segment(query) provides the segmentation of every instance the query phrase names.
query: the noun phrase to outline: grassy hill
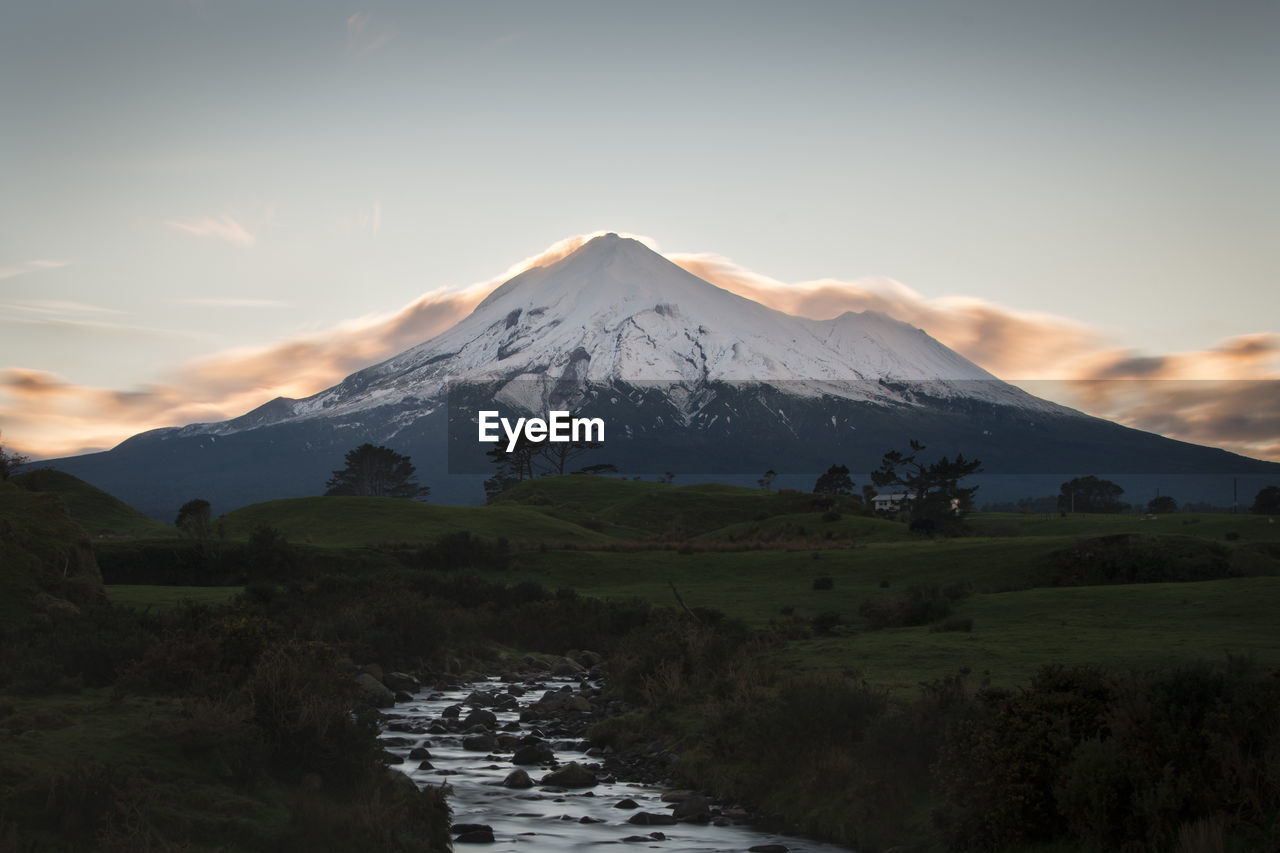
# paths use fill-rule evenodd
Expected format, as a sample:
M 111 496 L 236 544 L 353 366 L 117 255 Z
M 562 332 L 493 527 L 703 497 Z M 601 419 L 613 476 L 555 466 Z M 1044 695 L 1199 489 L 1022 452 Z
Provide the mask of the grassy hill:
M 150 518 L 104 491 L 76 477 L 54 469 L 49 468 L 35 470 L 15 476 L 12 482 L 27 491 L 57 495 L 74 521 L 91 537 L 148 537 L 173 535 L 173 529 Z
M 72 521 L 62 500 L 58 495 L 31 492 L 10 481 L 0 483 L 0 626 L 9 627 L 34 614 L 59 609 L 55 599 L 77 603 L 102 596 L 101 577 L 89 543 L 83 531 Z
M 426 543 L 449 533 L 464 530 L 478 536 L 493 539 L 504 537 L 514 543 L 533 541 L 564 542 L 604 542 L 608 536 L 529 507 L 514 505 L 490 507 L 462 507 L 433 505 L 404 499 L 333 496 L 276 500 L 237 509 L 221 519 L 229 539 L 247 539 L 255 527 L 266 525 L 279 529 L 292 542 L 335 547 L 361 547 L 385 543 Z
M 586 475 L 570 475 L 524 481 L 493 500 L 493 506 L 524 506 L 537 508 L 548 515 L 599 529 L 619 538 L 653 538 L 686 539 L 726 527 L 778 515 L 812 511 L 815 495 L 792 492 L 781 492 L 712 483 L 679 486 L 655 482 Z M 850 498 L 841 498 L 841 505 L 846 508 L 861 506 Z

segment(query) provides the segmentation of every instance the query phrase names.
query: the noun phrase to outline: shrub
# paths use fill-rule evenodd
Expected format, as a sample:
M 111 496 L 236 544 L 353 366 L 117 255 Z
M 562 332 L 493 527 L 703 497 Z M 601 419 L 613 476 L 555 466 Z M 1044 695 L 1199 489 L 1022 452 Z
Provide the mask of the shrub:
M 1232 577 L 1236 574 L 1232 568 L 1230 551 L 1224 546 L 1192 537 L 1180 536 L 1157 537 L 1134 534 L 1117 534 L 1081 540 L 1074 545 L 1054 552 L 1048 559 L 1053 572 L 1052 584 L 1062 586 L 1199 581 Z
M 912 584 L 900 597 L 868 599 L 861 604 L 860 612 L 871 629 L 876 630 L 889 627 L 912 627 L 936 622 L 950 615 L 952 601 L 964 594 L 963 585 L 953 585 L 944 590 L 935 584 Z
M 317 774 L 333 789 L 346 790 L 368 777 L 377 753 L 375 718 L 371 715 L 351 715 L 356 703 L 356 684 L 337 669 L 334 649 L 320 642 L 292 642 L 269 647 L 260 657 L 246 684 L 254 721 L 261 730 L 267 764 L 277 776 L 295 782 L 307 774 Z
M 1007 846 L 1039 843 L 1063 834 L 1068 825 L 1055 804 L 1055 782 L 1078 742 L 1098 736 L 1111 691 L 1102 675 L 1092 669 L 1051 666 L 1040 669 L 1029 688 L 1018 693 L 989 690 L 978 693 L 979 714 L 949 729 L 936 770 L 947 802 L 937 817 L 945 842 L 957 850 L 991 850 Z
M 813 590 L 829 590 L 833 589 L 834 583 L 833 579 L 828 576 L 814 578 L 812 585 Z
M 839 613 L 828 611 L 817 614 L 810 620 L 814 631 L 819 634 L 829 634 L 833 632 L 833 629 L 841 623 L 841 617 Z

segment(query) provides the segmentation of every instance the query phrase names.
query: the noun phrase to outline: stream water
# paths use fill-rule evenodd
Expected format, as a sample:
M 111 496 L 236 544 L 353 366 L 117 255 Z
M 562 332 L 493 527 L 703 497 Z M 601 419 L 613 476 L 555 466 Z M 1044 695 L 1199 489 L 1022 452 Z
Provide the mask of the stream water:
M 494 843 L 456 843 L 458 850 L 471 848 L 526 853 L 583 850 L 620 843 L 678 853 L 763 849 L 776 853 L 850 853 L 848 848 L 757 830 L 745 825 L 719 825 L 715 823 L 637 824 L 635 815 L 643 813 L 665 817 L 672 815 L 671 790 L 654 786 L 615 781 L 597 768 L 600 783 L 588 788 L 562 788 L 539 784 L 552 765 L 522 766 L 535 783 L 527 789 L 507 788 L 502 783 L 516 767 L 511 749 L 479 750 L 462 745 L 466 734 L 450 731 L 445 710 L 462 704 L 461 717 L 465 719 L 471 710 L 464 702 L 473 691 L 505 691 L 509 685 L 492 679 L 445 690 L 423 690 L 390 711 L 381 738 L 387 751 L 402 761 L 392 766 L 421 785 L 449 784 L 454 826 L 481 825 L 491 828 Z M 580 684 L 577 679 L 546 678 L 528 686 L 517 707 L 487 709 L 496 714 L 495 733 L 527 737 L 542 724 L 520 721 L 520 709 L 538 701 L 546 691 Z M 599 758 L 585 755 L 588 744 L 579 740 L 557 740 L 545 738 L 559 766 L 572 762 L 594 767 Z M 427 750 L 429 757 L 409 755 L 416 748 Z

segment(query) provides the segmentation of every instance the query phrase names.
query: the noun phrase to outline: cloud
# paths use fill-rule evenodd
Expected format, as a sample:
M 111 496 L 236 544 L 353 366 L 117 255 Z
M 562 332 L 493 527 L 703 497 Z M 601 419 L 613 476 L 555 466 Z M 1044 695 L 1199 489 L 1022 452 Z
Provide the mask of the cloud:
M 118 315 L 126 313 L 119 310 L 91 304 L 65 300 L 22 300 L 17 302 L 5 304 L 6 309 L 25 312 L 29 314 L 63 317 L 90 315 Z
M 876 310 L 916 326 L 994 374 L 1037 395 L 1122 424 L 1190 442 L 1215 446 L 1253 457 L 1280 460 L 1280 334 L 1262 333 L 1228 339 L 1208 350 L 1151 355 L 1120 347 L 1102 330 L 1056 315 L 1025 311 L 970 297 L 927 298 L 892 279 L 827 280 L 788 284 L 750 272 L 717 255 L 668 255 L 685 269 L 725 289 L 785 312 L 823 320 L 848 311 Z
M 785 312 L 815 319 L 828 319 L 849 311 L 879 311 L 921 329 L 1003 379 L 1069 377 L 1075 374 L 1070 366 L 1080 355 L 1106 346 L 1106 338 L 1099 330 L 1079 322 L 1044 313 L 1014 309 L 972 297 L 947 297 L 931 300 L 894 279 L 879 277 L 843 281 L 831 279 L 788 284 L 746 270 L 721 256 L 701 254 L 672 254 L 667 257 L 683 268 L 727 290 Z
M 256 236 L 229 215 L 223 214 L 217 217 L 203 217 L 192 220 L 171 220 L 166 223 L 174 228 L 199 236 L 221 239 L 234 244 L 249 247 L 256 243 Z
M 171 300 L 174 304 L 213 307 L 244 308 L 270 308 L 285 307 L 287 303 L 279 300 L 269 299 L 243 298 L 186 298 Z
M 892 279 L 826 280 L 789 284 L 748 271 L 719 256 L 670 254 L 670 260 L 721 287 L 789 313 L 825 320 L 848 311 L 877 310 L 919 327 L 988 370 L 1040 396 L 1127 425 L 1252 456 L 1280 460 L 1280 334 L 1262 333 L 1232 338 L 1206 350 L 1151 355 L 1120 346 L 1103 330 L 1066 318 L 967 297 L 928 298 Z M 182 365 L 153 384 L 128 392 L 71 385 L 53 375 L 14 369 L 0 372 L 0 421 L 7 439 L 31 455 L 61 455 L 92 446 L 109 446 L 146 429 L 236 417 L 278 396 L 301 398 L 329 387 L 351 373 L 426 340 L 462 319 L 499 284 L 530 268 L 554 263 L 603 231 L 567 238 L 517 263 L 493 279 L 463 289 L 433 291 L 394 312 L 353 319 L 337 327 L 260 346 L 220 352 Z M 219 300 L 229 307 L 271 307 L 268 300 Z M 655 249 L 654 240 L 636 237 Z
M 375 53 L 395 38 L 395 30 L 381 21 L 374 22 L 372 13 L 362 11 L 354 13 L 346 19 L 345 32 L 345 51 L 348 56 L 359 59 Z
M 57 260 L 38 259 L 7 266 L 0 266 L 0 280 L 14 277 L 32 272 L 66 266 L 68 262 Z

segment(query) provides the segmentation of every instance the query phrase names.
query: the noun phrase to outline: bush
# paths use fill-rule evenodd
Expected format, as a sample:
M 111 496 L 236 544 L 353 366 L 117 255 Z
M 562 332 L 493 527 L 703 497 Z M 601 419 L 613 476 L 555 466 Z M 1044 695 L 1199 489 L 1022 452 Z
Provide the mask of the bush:
M 1105 850 L 1172 849 L 1195 832 L 1233 840 L 1234 849 L 1272 849 L 1280 813 L 1280 681 L 1245 661 L 1230 661 L 1226 669 L 1200 666 L 1162 674 L 1107 679 L 1094 670 L 1045 667 L 1026 690 L 1017 693 L 992 691 L 979 694 L 979 713 L 949 731 L 936 769 L 947 801 L 937 818 L 945 840 L 956 850 L 987 850 L 1070 837 Z
M 1092 669 L 1052 666 L 1041 669 L 1029 688 L 1018 693 L 988 690 L 978 694 L 979 714 L 948 730 L 936 770 L 947 802 L 937 817 L 945 841 L 956 850 L 989 850 L 1048 841 L 1064 833 L 1068 825 L 1055 804 L 1055 781 L 1078 743 L 1098 736 L 1111 691 L 1102 675 Z
M 870 629 L 875 630 L 891 627 L 908 627 L 924 625 L 939 621 L 950 615 L 952 602 L 967 594 L 968 584 L 953 584 L 944 589 L 935 584 L 913 584 L 899 597 L 868 599 L 861 605 L 860 612 Z
M 1053 585 L 1065 586 L 1200 581 L 1228 578 L 1237 575 L 1232 566 L 1231 552 L 1224 546 L 1193 537 L 1175 536 L 1162 537 L 1133 534 L 1118 534 L 1081 540 L 1072 546 L 1053 552 L 1049 558 Z
M 829 590 L 833 589 L 834 583 L 833 578 L 825 576 L 813 579 L 812 589 L 817 590 Z
M 349 790 L 369 776 L 378 752 L 376 741 L 377 722 L 373 714 L 353 715 L 351 709 L 356 706 L 356 683 L 338 671 L 334 649 L 322 643 L 296 641 L 271 647 L 262 654 L 246 684 L 254 721 L 261 731 L 265 750 L 264 758 L 275 775 L 295 783 L 308 774 L 316 774 L 333 790 Z
M 822 635 L 831 634 L 836 626 L 841 623 L 841 618 L 839 613 L 829 611 L 816 614 L 811 620 L 811 624 L 815 632 Z

